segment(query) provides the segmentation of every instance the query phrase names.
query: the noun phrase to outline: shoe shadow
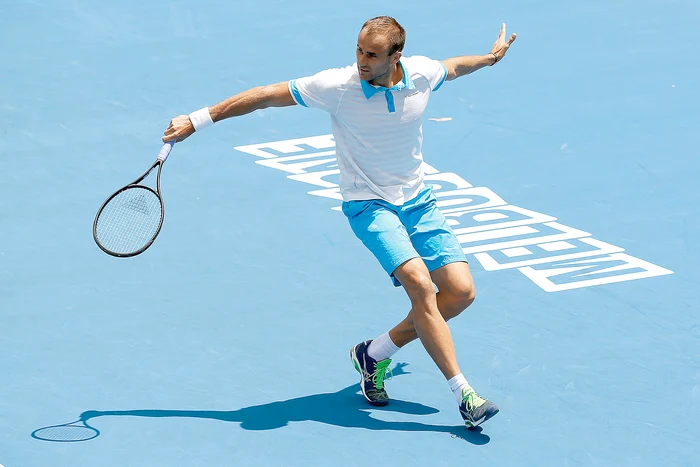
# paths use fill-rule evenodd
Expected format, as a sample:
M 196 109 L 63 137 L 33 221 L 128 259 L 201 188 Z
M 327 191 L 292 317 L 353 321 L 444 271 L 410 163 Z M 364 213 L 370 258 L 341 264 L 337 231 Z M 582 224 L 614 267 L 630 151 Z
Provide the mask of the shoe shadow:
M 359 384 L 354 384 L 336 392 L 317 394 L 238 409 L 233 411 L 163 410 L 87 411 L 80 415 L 83 422 L 105 416 L 121 416 L 159 418 L 197 418 L 240 423 L 241 428 L 248 430 L 273 430 L 286 426 L 292 422 L 313 422 L 348 428 L 359 428 L 377 431 L 385 430 L 411 432 L 436 432 L 450 434 L 455 439 L 461 439 L 475 445 L 482 445 L 491 441 L 487 435 L 483 435 L 480 428 L 469 430 L 463 425 L 455 426 L 434 425 L 415 422 L 394 422 L 381 420 L 373 417 L 372 413 L 383 412 L 398 412 L 411 415 L 427 415 L 438 413 L 437 409 L 422 404 L 400 400 L 392 400 L 387 407 L 370 407 L 359 393 Z M 399 372 L 394 371 L 394 376 L 405 373 L 402 367 L 398 367 Z

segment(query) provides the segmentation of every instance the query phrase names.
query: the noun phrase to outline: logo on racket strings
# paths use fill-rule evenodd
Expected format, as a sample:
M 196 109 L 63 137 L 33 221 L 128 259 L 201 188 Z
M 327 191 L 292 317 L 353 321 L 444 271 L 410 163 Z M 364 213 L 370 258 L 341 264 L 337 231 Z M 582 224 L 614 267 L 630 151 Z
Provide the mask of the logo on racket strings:
M 147 216 L 150 215 L 150 211 L 144 195 L 140 194 L 135 197 L 128 200 L 124 205 L 127 208 L 145 215 Z

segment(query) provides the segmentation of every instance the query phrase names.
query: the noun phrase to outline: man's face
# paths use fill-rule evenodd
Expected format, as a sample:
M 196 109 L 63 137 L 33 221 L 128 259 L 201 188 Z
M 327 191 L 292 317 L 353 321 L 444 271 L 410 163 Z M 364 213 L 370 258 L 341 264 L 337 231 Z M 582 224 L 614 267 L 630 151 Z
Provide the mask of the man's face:
M 390 56 L 388 54 L 391 45 L 386 37 L 380 34 L 372 35 L 363 30 L 359 33 L 356 54 L 358 70 L 361 79 L 365 81 L 371 81 L 379 79 L 392 72 L 402 53 L 397 51 L 397 52 Z

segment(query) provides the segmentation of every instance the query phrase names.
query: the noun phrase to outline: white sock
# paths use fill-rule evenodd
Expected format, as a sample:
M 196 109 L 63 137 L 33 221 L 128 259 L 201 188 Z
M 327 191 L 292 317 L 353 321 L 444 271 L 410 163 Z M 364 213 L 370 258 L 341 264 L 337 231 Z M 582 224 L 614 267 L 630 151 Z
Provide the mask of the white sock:
M 462 373 L 461 373 L 448 380 L 449 386 L 456 398 L 459 405 L 462 401 L 462 390 L 465 388 L 469 388 L 470 386 L 465 378 Z
M 387 332 L 371 342 L 367 350 L 368 355 L 376 361 L 380 361 L 389 358 L 400 349 L 396 346 L 391 339 L 388 332 Z

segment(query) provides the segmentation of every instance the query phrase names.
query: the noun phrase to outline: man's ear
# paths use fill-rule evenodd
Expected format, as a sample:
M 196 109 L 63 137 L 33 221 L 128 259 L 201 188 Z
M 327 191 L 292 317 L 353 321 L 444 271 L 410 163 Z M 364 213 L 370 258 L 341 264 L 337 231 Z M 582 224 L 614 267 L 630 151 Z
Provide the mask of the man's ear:
M 398 63 L 398 62 L 402 56 L 402 52 L 400 51 L 396 51 L 398 52 L 395 52 L 393 59 L 392 57 L 392 61 L 394 64 Z

